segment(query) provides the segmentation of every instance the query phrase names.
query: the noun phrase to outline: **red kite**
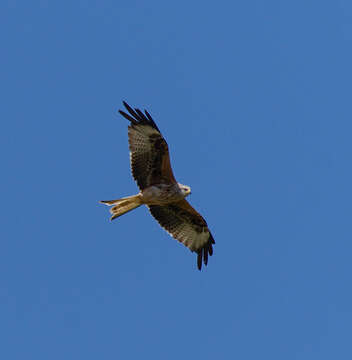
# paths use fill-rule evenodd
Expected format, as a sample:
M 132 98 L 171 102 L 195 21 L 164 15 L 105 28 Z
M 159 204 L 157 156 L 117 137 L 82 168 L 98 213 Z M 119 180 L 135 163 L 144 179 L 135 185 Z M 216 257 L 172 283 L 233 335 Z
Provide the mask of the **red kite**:
M 132 123 L 128 127 L 130 159 L 132 174 L 140 190 L 139 194 L 119 199 L 100 202 L 113 207 L 110 210 L 112 220 L 144 204 L 148 207 L 152 215 L 165 230 L 174 238 L 198 254 L 197 259 L 198 270 L 201 270 L 202 262 L 207 265 L 208 255 L 212 255 L 215 242 L 205 220 L 188 202 L 185 198 L 191 193 L 190 187 L 177 182 L 172 171 L 167 144 L 156 124 L 148 112 L 144 113 L 138 109 L 132 109 L 127 103 L 123 102 L 129 114 L 119 109 L 120 114 Z

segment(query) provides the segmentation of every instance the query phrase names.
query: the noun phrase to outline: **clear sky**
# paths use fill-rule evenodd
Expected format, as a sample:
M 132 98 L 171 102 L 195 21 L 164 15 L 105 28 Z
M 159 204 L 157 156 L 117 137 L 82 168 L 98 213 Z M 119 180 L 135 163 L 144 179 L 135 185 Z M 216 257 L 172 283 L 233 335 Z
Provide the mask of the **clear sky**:
M 268 359 L 273 360 L 352 359 L 352 250 L 351 143 L 352 121 L 352 2 L 347 0 L 245 1 L 68 1 L 2 1 L 0 7 L 1 128 L 0 137 L 1 170 L 0 359 L 88 359 Z M 196 256 L 160 228 L 144 206 L 110 223 L 108 209 L 97 201 L 135 194 L 138 190 L 130 174 L 126 120 L 116 113 L 124 99 L 134 107 L 148 108 L 169 144 L 173 168 L 178 181 L 192 187 L 191 204 L 205 216 L 216 241 L 213 257 L 200 273 L 196 267 Z

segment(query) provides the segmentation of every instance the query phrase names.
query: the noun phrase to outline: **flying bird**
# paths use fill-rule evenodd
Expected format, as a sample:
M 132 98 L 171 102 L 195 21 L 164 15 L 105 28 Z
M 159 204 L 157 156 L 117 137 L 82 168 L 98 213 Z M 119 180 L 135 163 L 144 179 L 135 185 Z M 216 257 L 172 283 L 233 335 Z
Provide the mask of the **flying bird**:
M 208 256 L 213 254 L 214 239 L 204 219 L 188 202 L 185 198 L 191 193 L 191 188 L 176 181 L 171 167 L 168 146 L 158 127 L 147 110 L 143 112 L 137 108 L 133 109 L 125 102 L 123 103 L 128 113 L 119 109 L 119 113 L 129 121 L 128 132 L 130 159 L 132 174 L 141 192 L 136 195 L 114 200 L 100 201 L 102 203 L 112 207 L 110 211 L 112 220 L 144 204 L 148 207 L 152 215 L 163 228 L 174 238 L 182 243 L 192 251 L 197 253 L 197 266 L 200 271 L 203 261 L 206 266 L 208 262 Z

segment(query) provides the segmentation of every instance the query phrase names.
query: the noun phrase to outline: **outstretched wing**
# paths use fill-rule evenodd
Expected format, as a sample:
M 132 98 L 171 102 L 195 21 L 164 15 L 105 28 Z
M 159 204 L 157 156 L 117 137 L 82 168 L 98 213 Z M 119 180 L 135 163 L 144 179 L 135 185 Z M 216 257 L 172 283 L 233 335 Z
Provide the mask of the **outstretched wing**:
M 129 114 L 119 109 L 120 114 L 132 123 L 128 128 L 130 156 L 131 167 L 133 176 L 141 190 L 155 184 L 165 184 L 176 183 L 172 170 L 170 162 L 168 147 L 166 142 L 149 113 L 145 109 L 145 115 L 138 109 L 132 109 L 125 101 L 123 103 Z
M 178 202 L 163 206 L 155 205 L 148 206 L 152 215 L 167 232 L 177 240 L 181 242 L 193 252 L 197 252 L 198 255 L 197 260 L 198 269 L 201 270 L 202 262 L 207 266 L 208 256 L 213 254 L 213 249 L 212 244 L 215 244 L 213 237 L 209 230 L 206 222 L 202 216 L 184 199 Z

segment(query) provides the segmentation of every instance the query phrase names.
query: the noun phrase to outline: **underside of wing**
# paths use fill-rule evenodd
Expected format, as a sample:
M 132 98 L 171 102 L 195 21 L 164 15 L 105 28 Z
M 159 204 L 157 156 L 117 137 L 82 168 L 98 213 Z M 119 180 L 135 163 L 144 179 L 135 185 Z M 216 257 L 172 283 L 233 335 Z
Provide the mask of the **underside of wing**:
M 164 229 L 173 237 L 185 245 L 193 252 L 197 252 L 198 255 L 197 260 L 198 269 L 201 270 L 203 261 L 206 266 L 208 261 L 208 255 L 213 255 L 213 248 L 212 246 L 215 242 L 212 235 L 209 230 L 206 222 L 202 216 L 185 200 L 181 200 L 181 201 L 164 206 L 154 205 L 149 206 L 150 211 L 153 216 Z
M 129 114 L 119 109 L 120 114 L 130 121 L 131 125 L 128 127 L 128 131 L 130 155 L 131 168 L 133 176 L 141 190 L 151 185 L 164 183 L 165 184 L 175 183 L 176 181 L 171 168 L 168 146 L 153 119 L 147 111 L 144 113 L 138 109 L 132 109 L 125 101 L 123 103 Z

